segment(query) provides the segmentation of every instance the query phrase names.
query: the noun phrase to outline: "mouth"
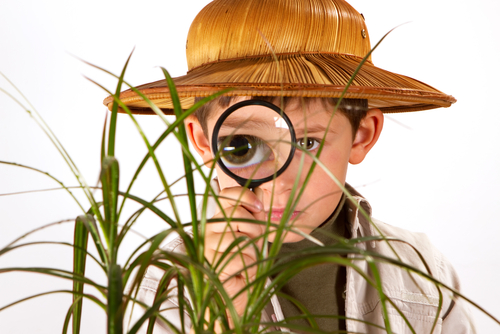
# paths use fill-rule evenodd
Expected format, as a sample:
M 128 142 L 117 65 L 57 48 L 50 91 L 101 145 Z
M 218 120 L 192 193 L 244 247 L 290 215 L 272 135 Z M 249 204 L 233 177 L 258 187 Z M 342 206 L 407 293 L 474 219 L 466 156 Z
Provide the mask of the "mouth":
M 270 212 L 270 220 L 273 221 L 280 221 L 283 217 L 285 213 L 285 210 L 283 209 L 276 209 L 269 212 L 264 212 L 266 213 L 266 217 L 268 217 Z M 289 213 L 289 218 L 288 220 L 290 221 L 296 218 L 301 212 L 299 211 L 293 211 L 290 215 Z

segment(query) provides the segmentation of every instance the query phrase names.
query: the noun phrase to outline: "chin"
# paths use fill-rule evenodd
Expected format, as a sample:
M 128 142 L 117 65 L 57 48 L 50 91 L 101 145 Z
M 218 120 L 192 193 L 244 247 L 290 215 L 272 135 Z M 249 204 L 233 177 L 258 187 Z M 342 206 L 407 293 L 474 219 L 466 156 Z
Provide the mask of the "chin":
M 283 243 L 291 243 L 298 242 L 304 239 L 305 238 L 301 235 L 295 232 L 288 232 L 284 235 L 283 239 Z M 273 234 L 275 233 L 271 233 L 268 238 L 269 243 L 270 242 L 274 242 L 275 235 Z M 308 233 L 306 232 L 302 231 L 305 233 Z

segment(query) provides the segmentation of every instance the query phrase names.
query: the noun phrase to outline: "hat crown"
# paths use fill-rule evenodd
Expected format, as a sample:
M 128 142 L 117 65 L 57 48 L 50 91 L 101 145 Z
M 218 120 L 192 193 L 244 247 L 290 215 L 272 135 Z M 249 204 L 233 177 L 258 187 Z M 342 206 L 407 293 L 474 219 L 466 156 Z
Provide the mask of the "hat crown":
M 189 30 L 186 48 L 188 66 L 190 70 L 204 64 L 233 59 L 271 55 L 270 45 L 276 54 L 297 53 L 328 53 L 343 54 L 364 57 L 370 50 L 370 41 L 363 17 L 344 0 L 215 0 L 209 4 L 197 15 Z
M 370 59 L 361 66 L 361 61 L 370 52 L 370 44 L 364 17 L 343 0 L 214 0 L 199 13 L 191 25 L 186 46 L 189 70 L 187 74 L 174 79 L 182 109 L 188 109 L 194 105 L 196 97 L 207 97 L 224 89 L 231 88 L 223 95 L 230 96 L 256 96 L 332 98 L 366 99 L 370 108 L 378 108 L 386 113 L 414 111 L 449 106 L 457 100 L 420 81 L 375 67 Z M 170 85 L 164 79 L 136 87 L 145 96 L 168 114 L 172 114 L 174 105 L 170 93 Z M 150 106 L 137 91 L 131 89 L 120 94 L 122 101 L 136 113 L 152 113 Z M 112 110 L 115 96 L 109 96 L 104 102 Z

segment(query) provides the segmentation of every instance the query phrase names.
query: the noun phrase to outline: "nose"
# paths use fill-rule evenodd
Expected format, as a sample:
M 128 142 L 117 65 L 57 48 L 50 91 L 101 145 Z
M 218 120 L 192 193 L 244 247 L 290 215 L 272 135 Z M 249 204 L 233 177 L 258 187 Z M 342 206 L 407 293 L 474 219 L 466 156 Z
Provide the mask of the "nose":
M 297 182 L 297 190 L 303 185 L 303 180 L 309 169 L 306 163 L 303 164 L 301 169 L 300 157 L 294 157 L 288 166 L 278 177 L 259 186 L 267 196 L 274 196 L 275 205 L 285 205 L 293 189 L 296 182 Z

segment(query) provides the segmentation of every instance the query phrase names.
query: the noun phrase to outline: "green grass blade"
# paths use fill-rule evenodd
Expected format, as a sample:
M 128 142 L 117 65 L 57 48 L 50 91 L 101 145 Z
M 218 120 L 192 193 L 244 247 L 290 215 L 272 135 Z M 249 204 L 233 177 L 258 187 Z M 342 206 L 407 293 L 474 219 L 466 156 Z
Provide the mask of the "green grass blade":
M 160 178 L 165 191 L 169 197 L 173 212 L 177 222 L 181 225 L 181 221 L 178 209 L 177 208 L 173 199 L 173 195 L 167 182 L 164 174 L 160 166 L 158 159 L 153 151 L 151 146 L 144 133 L 133 115 L 129 109 L 119 98 L 120 97 L 113 96 L 114 102 L 118 104 L 131 118 L 134 124 L 142 137 L 143 140 L 147 147 L 151 157 L 155 165 L 157 171 Z M 89 80 L 103 89 L 106 90 L 105 88 L 90 79 Z
M 109 126 L 108 139 L 108 149 L 107 156 L 114 156 L 115 152 L 116 129 L 117 119 L 118 105 L 115 101 L 112 106 L 111 117 Z M 132 50 L 122 70 L 120 77 L 118 78 L 118 82 L 116 88 L 115 97 L 119 97 L 120 94 L 124 76 L 130 60 L 134 50 Z
M 24 247 L 39 245 L 58 245 L 71 247 L 73 249 L 77 249 L 81 252 L 84 253 L 92 259 L 94 260 L 97 265 L 101 267 L 101 269 L 105 270 L 105 268 L 102 264 L 94 255 L 90 253 L 84 248 L 78 247 L 71 243 L 64 242 L 46 241 L 37 241 L 33 242 L 29 242 L 12 246 L 9 246 L 4 248 L 0 250 L 0 256 L 1 256 L 8 252 Z
M 105 116 L 105 121 L 104 123 L 102 136 L 101 143 L 101 165 L 106 155 L 106 133 L 108 117 L 108 113 L 106 111 Z
M 103 161 L 100 178 L 102 186 L 103 206 L 105 215 L 104 236 L 108 245 L 108 249 L 110 253 L 110 262 L 115 263 L 115 257 L 116 251 L 114 248 L 114 244 L 116 240 L 118 218 L 117 213 L 119 190 L 119 164 L 117 159 L 112 156 L 106 156 Z
M 75 311 L 79 304 L 81 308 L 82 302 L 82 298 L 83 297 L 74 295 L 73 298 L 73 302 L 69 308 L 66 314 L 65 319 L 63 326 L 63 329 L 62 334 L 67 334 L 70 320 L 72 320 L 71 319 L 73 315 L 73 334 L 75 333 L 79 333 L 80 331 L 80 320 L 82 319 L 78 319 L 78 328 L 76 332 L 75 331 L 75 327 L 74 322 L 75 324 L 75 318 L 74 314 L 76 313 Z
M 155 298 L 153 302 L 154 303 L 162 298 L 165 293 L 172 279 L 174 278 L 175 272 L 172 267 L 172 270 L 166 271 L 160 281 L 158 285 L 156 295 L 155 293 Z M 153 334 L 154 327 L 157 317 L 154 313 L 149 319 L 148 327 L 147 330 L 147 334 Z M 180 302 L 178 307 L 180 307 L 179 314 L 181 318 L 181 328 L 184 328 L 183 323 L 184 313 L 182 309 L 184 303 Z M 182 284 L 178 286 L 179 290 L 178 290 L 181 294 L 183 290 Z M 182 300 L 182 296 L 179 294 L 178 300 Z
M 37 267 L 10 267 L 6 268 L 0 268 L 0 274 L 6 273 L 17 272 L 22 272 L 43 274 L 59 278 L 61 278 L 73 281 L 77 281 L 81 283 L 91 285 L 104 295 L 105 289 L 107 288 L 103 286 L 84 276 L 77 275 L 70 271 L 55 268 Z M 68 290 L 71 291 L 73 294 L 73 290 Z
M 171 124 L 167 121 L 162 111 L 147 97 L 133 86 L 131 85 L 122 78 L 124 84 L 126 84 L 129 88 L 140 96 L 150 107 L 164 122 L 168 128 L 155 143 L 152 147 L 153 152 L 165 138 L 172 132 L 178 135 L 174 130 L 183 122 L 183 120 L 204 104 L 232 90 L 231 88 L 222 90 L 209 96 L 204 98 L 196 103 L 179 117 L 177 117 L 175 122 Z M 132 179 L 126 192 L 128 194 L 131 189 L 133 184 L 147 161 L 152 156 L 148 153 L 141 163 Z M 88 65 L 106 73 L 116 78 L 120 78 L 118 76 L 98 66 L 76 57 L 81 61 Z M 200 166 L 196 164 L 195 158 L 190 159 L 195 163 L 196 168 L 203 177 L 204 175 Z M 100 87 L 111 95 L 106 89 L 91 79 L 87 78 L 87 79 Z M 123 208 L 127 196 L 124 197 L 118 216 L 119 216 Z M 187 142 L 186 144 L 181 143 L 184 150 L 189 154 Z M 119 95 L 114 97 L 115 102 L 119 101 Z
M 90 219 L 83 221 L 88 230 L 92 238 L 101 260 L 106 267 L 109 261 L 106 250 L 102 242 L 96 222 L 94 218 L 91 214 L 95 211 L 92 207 L 87 214 Z M 98 209 L 101 203 L 96 203 Z
M 53 294 L 65 293 L 72 294 L 73 296 L 74 292 L 71 290 L 52 290 L 54 291 L 50 291 L 37 294 L 29 296 L 4 306 L 0 308 L 0 312 L 1 312 L 9 308 L 26 301 L 36 298 Z M 92 301 L 97 305 L 101 307 L 104 311 L 106 307 L 99 298 L 96 297 L 92 295 L 86 294 L 82 294 L 81 296 L 88 299 Z
M 75 274 L 84 276 L 85 274 L 88 240 L 89 232 L 84 222 L 93 218 L 89 215 L 83 215 L 77 217 L 74 230 L 74 243 L 75 247 L 73 253 L 73 271 Z M 81 282 L 73 281 L 73 290 L 75 293 L 73 297 L 73 307 L 72 305 L 73 315 L 72 330 L 73 334 L 79 334 L 80 332 L 81 318 L 83 302 L 82 298 L 77 293 L 83 293 L 84 286 Z
M 56 182 L 64 189 L 65 189 L 77 204 L 84 213 L 85 211 L 82 205 L 81 204 L 68 187 L 66 187 L 64 183 L 49 173 L 33 167 L 13 162 L 4 161 L 0 161 L 0 164 L 10 165 L 13 166 L 23 168 L 40 173 L 50 178 Z
M 379 295 L 381 307 L 382 307 L 382 314 L 387 334 L 392 334 L 391 324 L 390 323 L 387 308 L 387 297 L 383 291 L 381 278 L 375 263 L 370 257 L 367 257 L 366 260 L 371 270 L 370 271 L 374 279 L 375 283 L 375 287 Z
M 120 266 L 116 264 L 111 264 L 109 268 L 108 277 L 107 309 L 107 314 L 108 334 L 123 334 L 123 324 L 124 310 L 122 301 L 123 299 L 122 274 L 122 270 Z
M 196 256 L 199 261 L 203 261 L 204 257 L 204 238 L 200 236 L 200 230 L 197 215 L 197 205 L 195 195 L 192 161 L 186 152 L 189 151 L 187 135 L 184 123 L 180 123 L 178 127 L 178 133 L 177 140 L 182 145 L 183 165 L 190 207 L 192 224 L 193 242 L 196 247 Z M 173 80 L 168 72 L 165 68 L 162 68 L 163 73 L 167 82 L 176 118 L 180 118 L 182 116 L 183 112 L 179 97 Z M 194 288 L 198 292 L 194 295 L 201 295 L 204 287 L 204 277 L 196 271 L 192 271 L 192 280 Z M 197 307 L 200 307 L 199 302 Z
M 0 72 L 0 75 L 6 79 L 9 83 L 23 98 L 28 104 L 30 108 L 25 107 L 22 103 L 13 96 L 4 90 L 0 88 L 0 91 L 4 92 L 8 96 L 30 115 L 36 123 L 48 137 L 60 154 L 81 186 L 87 198 L 93 207 L 95 206 L 95 201 L 91 192 L 86 182 L 78 168 L 62 144 L 45 121 L 29 101 L 22 93 L 4 74 Z M 99 220 L 101 220 L 100 213 L 96 210 L 95 214 Z
M 24 234 L 14 240 L 4 247 L 4 249 L 12 247 L 15 244 L 21 240 L 37 232 L 50 227 L 66 223 L 72 222 L 75 220 L 71 219 L 66 219 L 68 220 L 63 220 L 43 225 Z
M 69 194 L 75 201 L 83 212 L 86 213 L 81 204 L 74 195 L 70 189 L 75 187 L 68 187 L 61 181 L 53 176 L 49 173 L 33 167 L 17 163 L 4 161 L 0 161 L 0 164 L 10 165 L 34 171 L 42 174 L 50 178 L 59 184 L 65 190 L 69 193 Z M 97 232 L 97 227 L 94 228 L 95 224 L 93 226 L 89 226 L 90 231 L 94 231 L 93 236 L 94 242 L 103 262 L 107 263 L 106 252 L 103 246 L 99 236 Z M 100 213 L 98 209 L 99 204 L 94 201 L 90 191 L 91 188 L 80 185 L 77 189 L 82 189 L 86 193 L 90 193 L 90 198 L 88 195 L 87 197 L 92 199 L 92 212 L 97 212 L 100 218 Z M 23 238 L 32 233 L 28 232 L 29 233 L 20 238 Z M 12 244 L 16 242 L 21 239 L 16 239 Z
M 156 314 L 158 316 L 158 310 L 160 309 L 161 305 L 167 298 L 163 298 L 156 301 L 152 306 L 148 306 L 145 308 L 145 312 L 141 317 L 132 327 L 128 332 L 128 334 L 136 334 L 147 319 Z M 167 319 L 160 317 L 162 321 L 166 323 L 172 333 L 177 334 L 185 334 L 184 331 L 179 331 L 176 326 Z
M 198 256 L 199 259 L 203 259 L 203 239 L 199 237 L 199 232 L 197 214 L 197 205 L 195 195 L 192 161 L 189 156 L 185 153 L 185 149 L 183 149 L 183 159 L 185 176 L 191 214 L 191 219 L 193 223 L 193 239 L 195 243 L 200 246 Z M 179 118 L 183 115 L 183 110 L 180 101 L 174 82 L 167 70 L 162 67 L 162 70 L 168 85 L 171 99 L 174 107 L 174 112 L 176 117 Z M 184 123 L 179 123 L 178 130 L 178 134 L 177 138 L 184 148 L 188 147 L 188 142 L 187 135 Z
M 147 251 L 143 252 L 138 258 L 142 259 L 138 262 L 134 262 L 134 265 L 140 265 L 137 272 L 136 277 L 136 281 L 132 286 L 138 286 L 138 281 L 143 278 L 148 266 L 151 264 L 154 253 L 158 250 L 161 244 L 164 240 L 171 232 L 171 230 L 166 230 L 154 236 L 151 240 L 151 245 Z M 132 267 L 124 269 L 127 271 L 131 271 L 134 268 Z

